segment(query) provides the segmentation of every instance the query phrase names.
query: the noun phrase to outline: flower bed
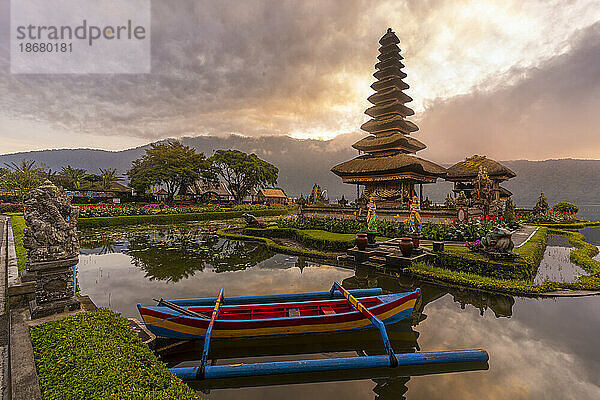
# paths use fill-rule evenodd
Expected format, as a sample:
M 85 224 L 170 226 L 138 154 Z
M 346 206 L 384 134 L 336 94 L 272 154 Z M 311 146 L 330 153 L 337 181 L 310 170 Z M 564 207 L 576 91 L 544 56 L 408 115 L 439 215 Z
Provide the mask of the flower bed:
M 107 226 L 116 226 L 146 224 L 165 224 L 189 221 L 223 220 L 230 219 L 241 218 L 246 211 L 242 210 L 230 211 L 232 210 L 219 210 L 221 211 L 209 212 L 187 213 L 161 214 L 138 215 L 107 217 L 79 218 L 78 223 L 78 228 L 93 228 Z M 261 209 L 257 209 L 251 213 L 256 217 L 267 216 L 277 216 L 287 214 L 293 211 L 293 207 L 280 206 L 278 207 L 272 207 Z
M 251 211 L 268 209 L 282 207 L 280 206 L 254 205 L 235 205 L 231 207 L 225 207 L 218 205 L 179 205 L 171 206 L 155 204 L 138 205 L 134 204 L 114 205 L 108 205 L 103 204 L 99 205 L 78 205 L 80 209 L 79 218 L 110 217 L 144 215 L 153 215 L 160 214 L 164 215 L 213 212 L 226 211 Z
M 426 223 L 422 224 L 422 235 L 423 239 L 454 241 L 474 241 L 479 239 L 484 236 L 489 230 L 498 225 L 503 225 L 503 221 L 491 219 L 487 221 L 481 221 L 473 219 L 465 224 L 453 224 L 455 223 L 444 224 Z M 298 216 L 294 218 L 282 218 L 277 220 L 277 223 L 280 228 L 291 228 L 303 230 L 322 230 L 335 233 L 352 234 L 359 232 L 364 232 L 368 229 L 366 223 L 351 219 L 342 219 Z M 390 238 L 400 237 L 408 234 L 408 225 L 401 221 L 378 220 L 378 233 L 382 236 Z
M 521 216 L 520 220 L 525 223 L 534 224 L 568 224 L 575 223 L 578 221 L 574 214 L 567 212 L 550 209 L 544 212 L 532 213 Z
M 9 213 L 22 213 L 23 211 L 23 204 L 11 203 L 4 203 L 0 202 L 0 214 Z
M 80 313 L 57 321 L 44 324 L 31 328 L 31 336 L 41 392 L 44 399 L 48 400 L 57 399 L 94 399 L 98 400 L 107 399 L 131 400 L 136 399 L 198 399 L 193 390 L 172 374 L 163 363 L 159 361 L 147 345 L 142 344 L 124 318 L 105 308 L 90 312 Z

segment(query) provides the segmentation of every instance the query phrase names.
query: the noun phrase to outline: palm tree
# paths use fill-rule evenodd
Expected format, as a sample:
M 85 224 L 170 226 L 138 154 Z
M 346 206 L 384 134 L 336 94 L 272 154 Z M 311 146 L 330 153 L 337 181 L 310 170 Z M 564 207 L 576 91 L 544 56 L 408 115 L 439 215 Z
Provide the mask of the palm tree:
M 31 190 L 43 183 L 45 175 L 45 171 L 35 165 L 35 161 L 22 159 L 19 165 L 14 162 L 5 164 L 9 171 L 3 174 L 0 185 L 5 186 L 7 189 L 16 193 L 22 202 L 24 202 L 25 195 Z
M 121 179 L 117 174 L 117 170 L 115 169 L 104 169 L 100 168 L 101 184 L 103 189 L 108 190 L 116 183 Z
M 74 189 L 80 189 L 82 180 L 83 180 L 86 174 L 86 170 L 84 169 L 73 168 L 69 165 L 66 167 L 62 167 L 60 174 L 61 175 L 69 179 Z

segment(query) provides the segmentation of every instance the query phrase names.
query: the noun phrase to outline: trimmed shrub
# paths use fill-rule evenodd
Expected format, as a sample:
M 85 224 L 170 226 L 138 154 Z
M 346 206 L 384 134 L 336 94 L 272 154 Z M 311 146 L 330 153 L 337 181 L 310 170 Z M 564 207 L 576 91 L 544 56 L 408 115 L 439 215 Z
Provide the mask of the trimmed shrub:
M 0 214 L 13 213 L 22 213 L 23 211 L 23 204 L 11 203 L 0 203 Z
M 31 336 L 41 392 L 44 399 L 49 400 L 69 399 L 74 400 L 82 400 L 93 399 L 97 400 L 112 399 L 128 400 L 141 399 L 198 399 L 193 390 L 171 373 L 163 363 L 159 361 L 147 345 L 141 343 L 129 325 L 126 319 L 105 308 L 90 312 L 79 313 L 57 321 L 44 324 L 31 328 Z
M 579 209 L 576 205 L 566 202 L 559 202 L 552 206 L 552 210 L 554 211 L 558 211 L 576 215 Z

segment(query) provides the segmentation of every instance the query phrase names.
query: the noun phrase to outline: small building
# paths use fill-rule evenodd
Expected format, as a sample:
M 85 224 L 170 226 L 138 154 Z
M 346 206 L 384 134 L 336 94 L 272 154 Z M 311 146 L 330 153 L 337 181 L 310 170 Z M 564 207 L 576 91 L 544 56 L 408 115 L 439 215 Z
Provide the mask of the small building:
M 263 204 L 287 204 L 287 197 L 283 190 L 278 188 L 263 188 L 258 190 L 257 199 L 258 203 Z
M 109 202 L 118 203 L 130 201 L 133 195 L 133 190 L 130 188 L 118 182 L 113 182 L 109 188 L 105 188 L 98 184 L 87 185 L 78 190 L 66 190 L 67 194 L 72 197 L 75 203 L 82 203 Z
M 209 202 L 213 201 L 222 202 L 227 202 L 235 200 L 227 185 L 223 182 L 207 182 L 197 181 L 192 187 L 188 187 L 185 194 L 191 196 L 194 200 L 202 202 Z
M 157 201 L 159 202 L 163 202 L 168 201 L 169 194 L 168 193 L 165 189 L 161 188 L 161 189 L 154 193 L 153 194 Z
M 470 199 L 475 197 L 476 187 L 476 181 L 478 177 L 480 169 L 484 169 L 492 184 L 492 190 L 494 193 L 494 200 L 505 200 L 513 194 L 506 189 L 501 187 L 499 184 L 516 176 L 514 172 L 507 167 L 494 160 L 490 159 L 485 156 L 474 155 L 448 168 L 445 180 L 454 183 L 453 191 L 456 197 L 461 191 L 465 193 L 466 197 Z

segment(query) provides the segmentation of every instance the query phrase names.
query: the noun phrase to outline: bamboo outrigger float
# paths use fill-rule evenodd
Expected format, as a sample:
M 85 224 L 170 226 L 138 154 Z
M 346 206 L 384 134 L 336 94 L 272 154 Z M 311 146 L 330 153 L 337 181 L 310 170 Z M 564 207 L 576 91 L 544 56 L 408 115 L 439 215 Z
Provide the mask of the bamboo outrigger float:
M 148 329 L 158 336 L 185 339 L 204 339 L 201 362 L 199 366 L 170 368 L 174 374 L 184 380 L 194 380 L 289 374 L 301 372 L 318 372 L 406 366 L 440 365 L 469 362 L 487 362 L 488 356 L 484 350 L 476 350 L 399 354 L 394 354 L 385 326 L 410 317 L 420 293 L 419 289 L 412 292 L 392 294 L 381 294 L 381 289 L 348 291 L 335 281 L 329 292 L 319 292 L 284 295 L 250 296 L 223 298 L 223 288 L 216 299 L 203 299 L 159 300 L 157 306 L 149 307 L 137 306 Z M 345 331 L 371 327 L 378 328 L 387 355 L 379 355 L 339 358 L 208 366 L 207 362 L 212 337 L 231 338 Z

